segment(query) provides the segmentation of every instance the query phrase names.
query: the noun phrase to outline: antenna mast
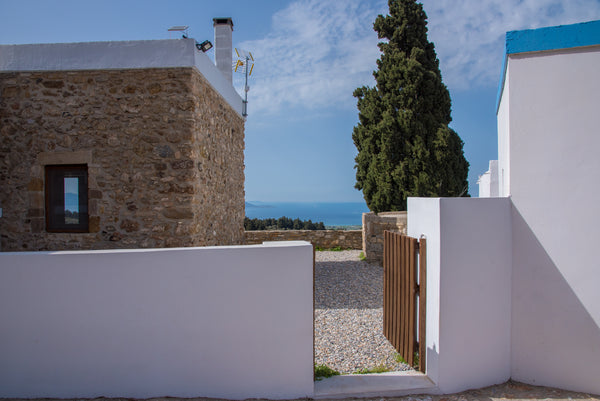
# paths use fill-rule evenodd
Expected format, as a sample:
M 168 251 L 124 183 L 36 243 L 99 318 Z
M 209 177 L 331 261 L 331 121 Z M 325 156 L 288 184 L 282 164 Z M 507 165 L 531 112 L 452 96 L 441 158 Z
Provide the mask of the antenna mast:
M 234 72 L 244 73 L 245 75 L 244 94 L 245 92 L 243 103 L 243 112 L 242 114 L 245 118 L 247 115 L 247 102 L 248 104 L 247 96 L 249 89 L 248 82 L 248 78 L 251 74 L 253 70 L 254 64 L 254 59 L 251 52 L 236 48 L 235 49 L 236 54 L 238 59 L 234 64 L 233 68 Z

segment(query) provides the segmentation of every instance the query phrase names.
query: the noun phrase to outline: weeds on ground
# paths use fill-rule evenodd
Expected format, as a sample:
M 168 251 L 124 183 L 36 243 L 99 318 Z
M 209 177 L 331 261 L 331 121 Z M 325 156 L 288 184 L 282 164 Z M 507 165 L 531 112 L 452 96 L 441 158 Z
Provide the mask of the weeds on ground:
M 386 366 L 382 363 L 382 364 L 376 366 L 372 368 L 364 368 L 356 371 L 352 374 L 366 374 L 379 373 L 383 373 L 391 371 L 391 369 Z
M 361 261 L 365 261 L 366 259 L 366 255 L 365 257 L 364 252 L 360 252 L 359 257 L 359 258 Z
M 328 378 L 334 376 L 340 375 L 341 374 L 337 371 L 328 367 L 328 366 L 322 364 L 320 365 L 316 365 L 315 363 L 314 370 L 314 380 L 319 381 L 323 379 L 324 378 Z
M 394 355 L 394 358 L 396 362 L 403 364 L 407 364 L 406 360 L 402 357 L 402 355 L 396 352 Z
M 394 354 L 394 358 L 396 362 L 404 364 L 408 364 L 406 360 L 398 353 L 397 352 Z M 414 353 L 413 363 L 413 367 L 415 367 L 415 368 L 419 366 L 419 353 L 417 352 Z
M 324 248 L 320 246 L 315 246 L 315 251 L 344 251 L 345 249 L 339 246 L 338 246 L 331 248 Z

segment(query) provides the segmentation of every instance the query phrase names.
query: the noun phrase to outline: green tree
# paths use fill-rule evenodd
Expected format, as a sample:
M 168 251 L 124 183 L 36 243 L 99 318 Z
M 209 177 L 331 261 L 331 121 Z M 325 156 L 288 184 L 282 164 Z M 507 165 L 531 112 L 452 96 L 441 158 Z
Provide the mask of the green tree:
M 377 85 L 372 88 L 364 86 L 354 91 L 359 113 L 359 123 L 354 128 L 352 136 L 358 151 L 356 158 L 356 188 L 362 191 L 368 207 L 374 212 L 406 210 L 406 199 L 410 196 L 430 197 L 439 196 L 468 196 L 467 178 L 469 165 L 463 154 L 463 143 L 457 133 L 447 126 L 451 121 L 451 101 L 447 88 L 443 83 L 434 46 L 427 38 L 427 17 L 421 5 L 414 0 L 388 0 L 389 15 L 379 15 L 374 22 L 374 28 L 382 42 L 378 45 L 382 53 L 373 74 Z
M 297 218 L 293 220 L 293 229 L 296 230 L 301 230 L 303 226 L 303 225 L 300 219 L 298 218 Z

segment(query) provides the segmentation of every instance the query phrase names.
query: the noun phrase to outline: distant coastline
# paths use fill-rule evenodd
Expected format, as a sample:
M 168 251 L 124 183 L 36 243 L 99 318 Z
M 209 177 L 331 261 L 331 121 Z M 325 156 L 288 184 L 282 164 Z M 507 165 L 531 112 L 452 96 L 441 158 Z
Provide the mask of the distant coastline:
M 298 218 L 302 220 L 310 220 L 314 222 L 323 222 L 327 227 L 348 228 L 348 226 L 359 227 L 362 225 L 362 214 L 369 211 L 369 210 L 364 202 L 275 202 L 253 201 L 246 201 L 246 217 L 263 219 L 268 218 L 278 218 L 283 216 L 294 219 Z

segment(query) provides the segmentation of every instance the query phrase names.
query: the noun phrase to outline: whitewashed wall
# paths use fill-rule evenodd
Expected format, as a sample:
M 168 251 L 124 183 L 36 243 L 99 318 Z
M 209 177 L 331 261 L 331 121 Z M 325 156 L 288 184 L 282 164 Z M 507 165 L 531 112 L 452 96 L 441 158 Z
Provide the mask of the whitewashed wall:
M 600 263 L 597 252 L 600 235 L 600 215 L 598 207 L 600 196 L 600 132 L 599 128 L 600 82 L 597 71 L 600 64 L 600 46 L 571 50 L 509 56 L 510 73 L 505 84 L 505 90 L 510 89 L 509 96 L 503 96 L 502 103 L 507 102 L 508 114 L 499 116 L 509 125 L 510 163 L 510 190 L 513 206 L 513 238 L 512 377 L 523 382 L 600 393 Z
M 499 197 L 498 161 L 497 160 L 489 160 L 489 169 L 483 174 L 479 177 L 477 182 L 479 189 L 479 196 L 477 196 L 481 198 L 488 197 Z
M 288 242 L 284 244 L 235 247 L 192 248 L 151 250 L 14 253 L 0 253 L 0 397 L 127 397 L 144 398 L 157 396 L 239 398 L 267 397 L 280 399 L 312 396 L 313 389 L 313 247 L 307 242 Z
M 510 89 L 509 85 L 504 85 L 498 107 L 497 114 L 498 140 L 498 190 L 499 196 L 504 197 L 510 196 L 510 153 L 509 149 L 510 143 L 510 138 L 509 134 L 510 128 L 510 116 L 509 107 Z M 510 64 L 507 62 L 504 78 L 504 83 L 509 82 L 510 78 Z
M 523 382 L 598 394 L 600 390 L 600 265 L 596 251 L 600 237 L 600 214 L 598 210 L 600 195 L 600 133 L 599 129 L 600 83 L 598 68 L 600 64 L 599 21 L 534 31 L 520 31 L 507 35 L 507 63 L 498 107 L 499 161 L 499 194 L 506 198 L 468 199 L 408 199 L 408 235 L 415 237 L 425 234 L 428 240 L 427 374 L 443 393 L 494 384 L 510 378 Z
M 490 197 L 491 174 L 489 170 L 479 176 L 477 183 L 479 188 L 479 192 L 478 196 L 479 198 Z
M 435 382 L 442 393 L 449 393 L 501 383 L 510 378 L 511 242 L 510 201 L 505 198 L 408 198 L 408 235 L 417 238 L 425 234 L 427 242 L 427 376 Z

